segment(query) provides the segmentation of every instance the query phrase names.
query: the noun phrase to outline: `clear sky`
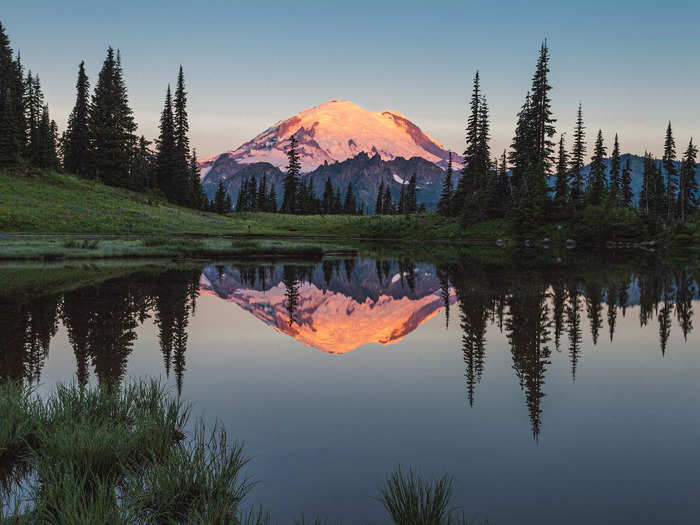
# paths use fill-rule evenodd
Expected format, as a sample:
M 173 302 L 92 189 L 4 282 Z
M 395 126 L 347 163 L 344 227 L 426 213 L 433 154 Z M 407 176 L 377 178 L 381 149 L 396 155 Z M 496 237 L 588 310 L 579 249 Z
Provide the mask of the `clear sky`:
M 667 121 L 671 119 L 680 151 L 692 135 L 700 136 L 699 2 L 674 0 L 560 1 L 460 1 L 448 2 L 360 0 L 349 2 L 298 0 L 294 2 L 217 1 L 195 2 L 124 0 L 118 2 L 3 0 L 0 18 L 25 65 L 39 74 L 53 116 L 62 128 L 74 102 L 74 86 L 78 63 L 84 59 L 93 85 L 108 45 L 121 49 L 129 95 L 142 134 L 154 138 L 166 85 L 175 79 L 178 65 L 184 66 L 190 99 L 191 140 L 203 158 L 238 146 L 275 122 L 331 99 L 347 99 L 372 110 L 398 110 L 447 147 L 462 152 L 466 105 L 475 69 L 479 69 L 491 109 L 494 152 L 506 147 L 513 133 L 514 117 L 528 88 L 541 39 L 548 38 L 552 56 L 552 96 L 558 131 L 571 131 L 578 101 L 582 101 L 589 142 L 599 127 L 607 136 L 619 131 L 625 152 L 660 151 Z

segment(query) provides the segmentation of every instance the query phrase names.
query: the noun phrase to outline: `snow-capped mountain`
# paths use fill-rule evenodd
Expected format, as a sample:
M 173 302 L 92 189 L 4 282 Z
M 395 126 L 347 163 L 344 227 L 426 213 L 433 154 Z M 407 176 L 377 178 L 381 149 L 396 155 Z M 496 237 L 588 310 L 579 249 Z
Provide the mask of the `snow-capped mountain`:
M 380 277 L 374 262 L 370 260 L 344 261 L 344 270 L 325 268 L 321 264 L 304 280 L 298 283 L 297 305 L 292 313 L 289 308 L 289 299 L 281 267 L 271 268 L 264 281 L 248 282 L 236 268 L 226 267 L 221 272 L 213 265 L 204 269 L 200 281 L 200 291 L 236 304 L 279 332 L 284 333 L 311 347 L 330 353 L 346 353 L 369 343 L 390 345 L 399 341 L 441 310 L 445 303 L 439 281 L 430 267 L 421 265 L 415 268 L 413 287 L 409 287 L 397 263 L 392 263 L 388 269 L 391 276 Z M 450 288 L 448 300 L 453 304 L 456 300 L 455 292 Z
M 449 153 L 443 146 L 400 113 L 394 111 L 372 112 L 346 100 L 333 100 L 323 104 L 305 109 L 293 117 L 278 122 L 238 148 L 222 155 L 240 164 L 265 162 L 282 169 L 287 165 L 286 151 L 292 134 L 298 139 L 302 171 L 309 172 L 326 163 L 330 164 L 352 158 L 363 152 L 371 157 L 378 154 L 382 160 L 388 161 L 401 157 L 405 159 L 420 157 L 445 168 Z M 204 161 L 200 164 L 203 178 L 221 155 Z M 459 160 L 455 155 L 454 161 L 458 164 Z

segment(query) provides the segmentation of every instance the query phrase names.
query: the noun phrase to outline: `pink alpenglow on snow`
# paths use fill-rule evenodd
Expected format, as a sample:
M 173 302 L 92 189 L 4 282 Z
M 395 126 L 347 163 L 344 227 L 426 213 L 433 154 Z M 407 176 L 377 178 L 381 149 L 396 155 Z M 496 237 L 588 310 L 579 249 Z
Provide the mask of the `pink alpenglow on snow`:
M 286 149 L 293 134 L 298 139 L 302 170 L 308 172 L 327 162 L 343 161 L 364 152 L 371 156 L 378 154 L 384 160 L 391 160 L 400 157 L 406 158 L 421 157 L 444 168 L 447 164 L 448 152 L 443 146 L 400 113 L 394 111 L 372 112 L 346 100 L 333 100 L 320 105 L 305 109 L 295 116 L 275 124 L 238 148 L 225 154 L 240 163 L 267 162 L 283 170 L 287 163 Z M 217 157 L 200 162 L 203 177 Z M 453 153 L 456 168 L 460 159 Z

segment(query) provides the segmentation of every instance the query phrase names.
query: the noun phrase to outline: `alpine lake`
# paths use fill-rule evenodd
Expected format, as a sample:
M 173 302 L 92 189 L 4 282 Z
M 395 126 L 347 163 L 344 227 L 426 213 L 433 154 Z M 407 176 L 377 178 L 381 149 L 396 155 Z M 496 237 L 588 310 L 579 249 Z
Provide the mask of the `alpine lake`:
M 449 474 L 454 478 L 454 503 L 463 508 L 466 517 L 495 524 L 697 523 L 699 519 L 698 474 L 700 467 L 700 331 L 698 327 L 700 258 L 692 253 L 673 255 L 641 250 L 502 249 L 481 247 L 440 255 L 378 254 L 305 260 L 170 262 L 152 260 L 70 261 L 51 263 L 3 263 L 0 267 L 0 381 L 24 380 L 46 396 L 59 383 L 120 385 L 137 378 L 160 378 L 204 420 L 221 422 L 231 436 L 245 442 L 246 472 L 259 482 L 247 503 L 262 504 L 280 523 L 303 514 L 351 523 L 381 523 L 385 517 L 376 489 L 399 464 L 429 478 Z

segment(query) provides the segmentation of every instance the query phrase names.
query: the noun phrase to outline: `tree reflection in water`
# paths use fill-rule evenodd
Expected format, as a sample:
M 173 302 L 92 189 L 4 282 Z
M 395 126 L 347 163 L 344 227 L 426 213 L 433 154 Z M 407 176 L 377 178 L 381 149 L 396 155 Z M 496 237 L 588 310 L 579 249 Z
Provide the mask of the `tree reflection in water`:
M 553 351 L 568 353 L 571 378 L 575 382 L 583 357 L 583 327 L 585 314 L 593 345 L 597 344 L 605 323 L 610 341 L 631 304 L 638 304 L 640 326 L 657 322 L 661 357 L 668 352 L 674 317 L 685 340 L 693 329 L 693 302 L 698 293 L 693 267 L 650 256 L 640 262 L 592 264 L 556 267 L 518 264 L 505 267 L 466 258 L 435 265 L 418 265 L 413 261 L 329 259 L 315 265 L 306 264 L 217 266 L 205 268 L 204 277 L 214 293 L 226 298 L 243 289 L 267 292 L 279 288 L 289 334 L 298 337 L 300 327 L 313 321 L 314 311 L 306 308 L 310 293 L 347 298 L 347 308 L 333 310 L 335 316 L 352 316 L 362 305 L 369 306 L 370 324 L 387 322 L 374 309 L 390 300 L 410 307 L 404 325 L 376 341 L 385 344 L 398 341 L 441 308 L 448 330 L 452 303 L 457 303 L 467 405 L 476 405 L 478 386 L 486 372 L 487 336 L 490 326 L 502 331 L 508 344 L 514 374 L 521 388 L 535 439 L 542 430 L 546 377 Z M 165 374 L 174 374 L 178 392 L 183 390 L 190 318 L 195 314 L 202 272 L 198 269 L 152 269 L 59 293 L 0 295 L 0 332 L 4 336 L 0 360 L 0 381 L 19 380 L 38 383 L 60 321 L 65 328 L 76 359 L 76 381 L 82 388 L 88 383 L 92 369 L 98 382 L 113 390 L 123 382 L 139 326 L 151 319 L 157 331 Z

